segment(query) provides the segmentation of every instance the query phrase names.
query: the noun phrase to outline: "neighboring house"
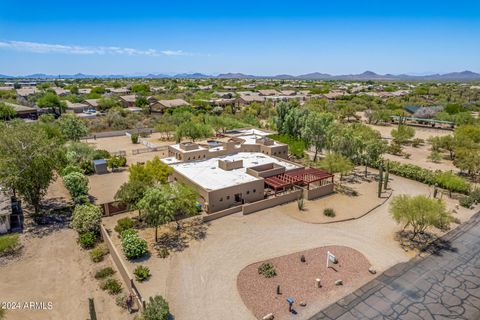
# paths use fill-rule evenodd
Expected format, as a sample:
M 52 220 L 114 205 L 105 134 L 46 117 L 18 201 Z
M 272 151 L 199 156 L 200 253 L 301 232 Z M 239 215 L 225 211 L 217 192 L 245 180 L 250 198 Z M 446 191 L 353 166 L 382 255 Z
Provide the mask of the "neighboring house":
M 106 92 L 107 91 L 111 93 L 121 95 L 125 95 L 131 92 L 130 91 L 128 88 L 124 87 L 120 88 L 106 88 Z
M 258 93 L 249 91 L 245 91 L 243 92 L 239 92 L 239 94 L 238 103 L 242 105 L 248 105 L 255 102 L 260 103 L 264 102 L 266 100 L 264 96 L 260 96 Z
M 30 119 L 34 120 L 38 118 L 38 109 L 34 107 L 30 107 L 17 104 L 10 103 L 8 102 L 3 102 L 7 105 L 11 107 L 15 110 L 16 114 L 16 116 L 22 119 Z
M 79 88 L 79 94 L 90 94 L 92 89 L 90 88 Z
M 89 107 L 93 109 L 98 110 L 98 103 L 99 99 L 86 99 L 85 101 L 84 99 L 84 103 L 89 106 Z
M 67 112 L 76 113 L 82 113 L 90 107 L 86 104 L 82 103 L 73 103 L 67 100 L 66 102 L 67 106 Z
M 159 100 L 150 106 L 152 112 L 164 112 L 164 110 L 184 106 L 190 106 L 190 104 L 184 100 L 182 99 L 173 99 L 171 100 Z
M 70 90 L 66 90 L 62 88 L 58 87 L 52 87 L 54 88 L 50 88 L 59 96 L 65 96 L 69 94 L 70 94 Z
M 267 89 L 265 90 L 258 90 L 259 95 L 262 96 L 276 96 L 281 94 L 276 90 L 272 89 Z
M 26 88 L 21 88 L 16 90 L 17 98 L 17 102 L 20 104 L 29 104 L 28 97 L 37 93 L 38 93 L 42 92 L 34 87 L 24 87 Z
M 125 95 L 119 97 L 120 101 L 126 109 L 127 108 L 135 107 L 136 97 L 137 99 L 136 95 Z

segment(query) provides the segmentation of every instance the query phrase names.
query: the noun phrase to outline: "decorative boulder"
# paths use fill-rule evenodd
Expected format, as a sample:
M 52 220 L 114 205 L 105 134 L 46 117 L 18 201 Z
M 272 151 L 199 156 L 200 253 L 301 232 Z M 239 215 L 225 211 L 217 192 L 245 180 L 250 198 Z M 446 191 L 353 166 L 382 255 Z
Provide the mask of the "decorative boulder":
M 306 302 L 302 301 L 302 303 L 301 301 L 299 305 L 303 307 L 305 307 L 307 305 Z
M 274 314 L 272 313 L 270 313 L 266 315 L 261 319 L 264 320 L 273 320 L 274 318 Z
M 343 285 L 343 281 L 341 280 L 336 280 L 335 283 L 336 286 L 340 286 Z
M 371 274 L 376 274 L 376 270 L 375 267 L 371 266 L 370 267 L 368 270 Z

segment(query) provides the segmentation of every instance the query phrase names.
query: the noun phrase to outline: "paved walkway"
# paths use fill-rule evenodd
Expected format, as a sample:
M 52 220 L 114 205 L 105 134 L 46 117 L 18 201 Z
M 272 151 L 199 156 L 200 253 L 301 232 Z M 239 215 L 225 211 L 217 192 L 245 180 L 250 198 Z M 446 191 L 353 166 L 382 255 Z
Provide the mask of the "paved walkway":
M 324 319 L 461 319 L 480 319 L 480 213 L 476 213 L 468 222 L 446 235 L 436 246 L 431 248 L 432 254 L 424 258 L 414 259 L 406 263 L 399 264 L 391 268 L 374 280 L 310 318 L 311 320 Z

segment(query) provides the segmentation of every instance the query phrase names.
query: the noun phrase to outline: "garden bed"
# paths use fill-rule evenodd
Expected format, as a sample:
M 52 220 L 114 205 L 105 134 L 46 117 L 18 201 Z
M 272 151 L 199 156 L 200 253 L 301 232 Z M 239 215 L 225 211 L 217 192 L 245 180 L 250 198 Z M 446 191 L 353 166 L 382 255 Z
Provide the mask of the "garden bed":
M 327 246 L 304 251 L 254 263 L 244 268 L 239 274 L 237 280 L 237 287 L 244 302 L 258 320 L 270 313 L 274 313 L 275 319 L 289 319 L 288 305 L 286 299 L 291 296 L 295 301 L 293 308 L 301 316 L 303 310 L 320 299 L 335 296 L 336 300 L 374 277 L 369 272 L 370 263 L 359 251 L 343 246 Z M 275 269 L 277 275 L 269 278 L 259 274 L 258 268 L 264 263 L 271 263 Z M 337 264 L 330 264 L 333 268 L 326 268 L 327 250 L 332 253 L 339 259 Z M 317 277 L 321 280 L 321 287 L 317 289 L 316 284 Z M 343 280 L 343 285 L 335 285 L 335 280 Z M 281 294 L 277 294 L 277 285 L 280 285 Z M 299 306 L 300 302 L 306 302 L 306 307 Z M 300 261 L 302 254 L 305 258 L 305 262 Z

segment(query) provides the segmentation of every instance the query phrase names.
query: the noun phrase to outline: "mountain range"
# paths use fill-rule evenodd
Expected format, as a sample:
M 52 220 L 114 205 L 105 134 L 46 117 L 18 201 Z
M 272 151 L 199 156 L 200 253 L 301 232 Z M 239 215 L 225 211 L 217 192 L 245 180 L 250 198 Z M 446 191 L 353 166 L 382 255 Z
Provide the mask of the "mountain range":
M 480 80 L 480 74 L 470 71 L 455 72 L 442 74 L 416 75 L 400 74 L 396 75 L 392 74 L 380 74 L 370 71 L 366 71 L 360 74 L 333 75 L 324 73 L 315 72 L 296 76 L 285 74 L 270 76 L 253 75 L 240 73 L 228 73 L 215 75 L 211 75 L 199 73 L 185 73 L 172 75 L 162 74 L 133 75 L 91 75 L 80 73 L 71 75 L 65 74 L 54 75 L 42 74 L 34 74 L 23 76 L 16 76 L 0 75 L 2 79 L 75 79 L 102 78 L 112 79 L 117 78 L 170 78 L 193 79 L 211 78 L 224 79 L 271 79 L 294 80 L 381 80 L 388 81 L 401 80 L 422 81 L 430 80 L 434 81 L 451 80 L 459 80 L 463 81 L 474 80 Z

